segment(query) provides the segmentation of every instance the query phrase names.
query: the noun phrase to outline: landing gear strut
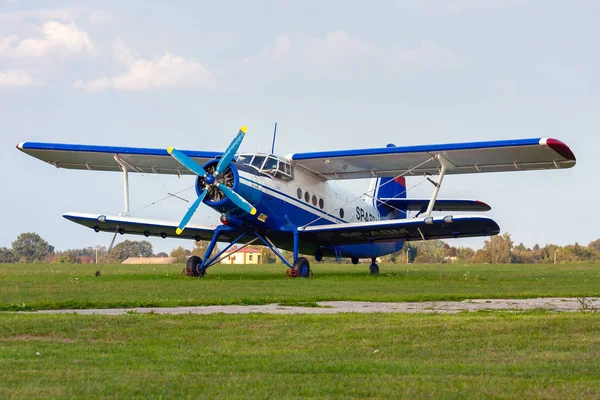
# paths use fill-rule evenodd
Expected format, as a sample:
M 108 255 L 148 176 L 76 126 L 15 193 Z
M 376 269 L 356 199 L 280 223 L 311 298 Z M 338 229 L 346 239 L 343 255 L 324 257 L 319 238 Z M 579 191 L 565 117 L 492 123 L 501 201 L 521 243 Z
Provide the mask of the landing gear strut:
M 375 275 L 379 274 L 379 267 L 376 262 L 376 257 L 372 257 L 371 260 L 371 264 L 369 268 L 370 272 L 370 274 Z

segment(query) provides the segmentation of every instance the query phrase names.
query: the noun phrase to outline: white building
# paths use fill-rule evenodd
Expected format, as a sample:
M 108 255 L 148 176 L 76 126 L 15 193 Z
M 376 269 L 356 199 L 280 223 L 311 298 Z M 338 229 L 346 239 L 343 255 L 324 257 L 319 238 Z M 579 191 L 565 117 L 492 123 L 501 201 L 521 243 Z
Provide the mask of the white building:
M 259 264 L 262 262 L 261 255 L 261 251 L 256 249 L 246 247 L 236 252 L 238 246 L 235 246 L 223 254 L 223 258 L 220 263 L 225 264 Z

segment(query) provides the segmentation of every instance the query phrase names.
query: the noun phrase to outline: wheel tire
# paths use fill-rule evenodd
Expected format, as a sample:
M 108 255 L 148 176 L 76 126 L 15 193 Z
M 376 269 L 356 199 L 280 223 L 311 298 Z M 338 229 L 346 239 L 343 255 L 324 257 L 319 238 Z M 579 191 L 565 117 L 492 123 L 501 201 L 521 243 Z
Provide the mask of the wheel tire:
M 379 268 L 377 264 L 373 264 L 369 266 L 370 272 L 370 274 L 375 275 L 379 274 Z
M 356 265 L 357 264 L 359 263 L 359 258 L 357 257 L 351 257 L 351 260 L 352 264 Z
M 322 261 L 323 257 L 323 253 L 319 250 L 318 249 L 315 253 L 315 261 L 320 262 Z
M 296 259 L 294 263 L 292 268 L 296 271 L 298 277 L 307 278 L 310 276 L 310 265 L 308 260 L 304 257 L 298 257 L 300 258 Z
M 203 269 L 198 268 L 200 267 L 202 263 L 202 259 L 200 257 L 196 256 L 192 256 L 187 260 L 186 267 L 186 272 L 189 276 L 202 277 L 206 274 L 206 271 L 207 270 Z

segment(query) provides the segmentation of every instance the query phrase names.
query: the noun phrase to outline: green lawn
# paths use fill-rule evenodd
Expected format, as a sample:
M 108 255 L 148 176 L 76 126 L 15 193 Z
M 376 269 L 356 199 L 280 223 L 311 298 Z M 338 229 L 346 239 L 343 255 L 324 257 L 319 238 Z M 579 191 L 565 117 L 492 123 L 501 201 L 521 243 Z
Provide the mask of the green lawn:
M 0 264 L 0 310 L 23 310 L 69 308 L 94 308 L 156 306 L 181 306 L 223 304 L 257 304 L 274 303 L 297 304 L 328 300 L 395 301 L 458 300 L 473 298 L 503 298 L 600 296 L 600 265 L 381 265 L 381 276 L 369 276 L 367 265 L 313 265 L 314 275 L 313 279 L 284 279 L 285 269 L 280 265 L 239 266 L 219 265 L 210 269 L 207 277 L 199 279 L 179 275 L 183 266 L 140 266 L 110 265 L 102 267 L 102 276 L 95 277 L 96 266 L 56 264 L 52 265 L 40 264 Z
M 535 313 L 482 312 L 454 315 L 358 314 L 277 316 L 273 315 L 139 315 L 104 316 L 0 314 L 0 398 L 307 398 L 528 398 L 592 399 L 600 397 L 600 313 Z

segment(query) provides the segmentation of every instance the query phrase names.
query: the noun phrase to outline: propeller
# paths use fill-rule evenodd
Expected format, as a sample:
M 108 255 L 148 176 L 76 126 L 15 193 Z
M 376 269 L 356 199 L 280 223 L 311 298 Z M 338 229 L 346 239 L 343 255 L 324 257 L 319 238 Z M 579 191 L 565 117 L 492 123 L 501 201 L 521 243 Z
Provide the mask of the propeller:
M 179 236 L 183 231 L 193 215 L 208 193 L 219 190 L 238 207 L 252 215 L 256 214 L 256 208 L 225 184 L 217 181 L 217 177 L 225 172 L 229 166 L 240 146 L 246 132 L 246 126 L 243 126 L 223 154 L 216 167 L 212 173 L 208 172 L 194 160 L 182 152 L 172 147 L 167 148 L 168 153 L 182 165 L 199 176 L 203 178 L 204 188 L 196 200 L 187 211 L 177 229 L 176 232 Z

